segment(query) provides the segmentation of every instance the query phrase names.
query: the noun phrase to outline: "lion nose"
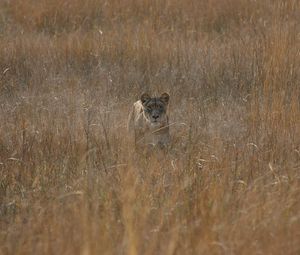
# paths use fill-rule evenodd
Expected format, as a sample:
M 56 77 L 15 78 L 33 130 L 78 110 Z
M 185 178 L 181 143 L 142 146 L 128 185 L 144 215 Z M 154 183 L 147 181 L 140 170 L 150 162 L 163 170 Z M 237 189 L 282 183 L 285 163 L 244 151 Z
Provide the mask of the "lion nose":
M 156 115 L 151 116 L 155 119 L 156 119 L 160 116 Z

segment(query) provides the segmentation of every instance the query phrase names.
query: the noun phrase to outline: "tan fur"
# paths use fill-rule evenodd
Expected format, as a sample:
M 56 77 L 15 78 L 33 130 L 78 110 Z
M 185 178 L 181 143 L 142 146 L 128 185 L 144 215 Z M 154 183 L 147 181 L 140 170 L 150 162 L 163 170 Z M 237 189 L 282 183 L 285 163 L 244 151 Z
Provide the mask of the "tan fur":
M 161 97 L 155 98 L 151 98 L 146 94 L 142 94 L 141 99 L 134 103 L 128 118 L 128 130 L 135 142 L 135 145 L 139 147 L 142 146 L 157 146 L 161 148 L 165 147 L 169 144 L 170 140 L 169 127 L 169 122 L 167 112 L 167 110 L 169 95 L 165 93 Z M 153 120 L 152 118 L 148 116 L 145 108 L 147 108 L 147 101 L 151 106 L 151 102 L 155 102 L 157 104 L 161 106 L 160 111 L 164 111 L 162 113 L 158 114 L 157 121 Z M 167 100 L 162 97 L 167 95 Z M 144 100 L 145 95 L 147 96 L 147 100 Z M 142 99 L 145 103 L 143 105 Z

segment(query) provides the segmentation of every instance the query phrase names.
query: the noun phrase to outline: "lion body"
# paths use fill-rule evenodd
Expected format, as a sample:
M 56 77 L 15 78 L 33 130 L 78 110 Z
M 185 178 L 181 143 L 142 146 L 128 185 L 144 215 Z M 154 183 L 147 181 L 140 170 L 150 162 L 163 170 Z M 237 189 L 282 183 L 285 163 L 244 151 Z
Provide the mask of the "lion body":
M 167 113 L 167 109 L 168 99 L 164 101 L 161 97 L 155 98 L 146 97 L 148 98 L 145 100 L 139 100 L 133 104 L 132 110 L 129 115 L 128 124 L 128 129 L 129 133 L 133 136 L 136 146 L 157 146 L 161 148 L 165 147 L 169 144 L 170 140 L 169 127 L 169 121 Z

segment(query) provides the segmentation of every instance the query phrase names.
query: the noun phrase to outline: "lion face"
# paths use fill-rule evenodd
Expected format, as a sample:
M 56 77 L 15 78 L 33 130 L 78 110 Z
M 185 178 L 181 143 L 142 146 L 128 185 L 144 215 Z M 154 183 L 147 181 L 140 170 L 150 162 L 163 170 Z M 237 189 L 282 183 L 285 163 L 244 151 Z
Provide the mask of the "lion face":
M 169 100 L 169 94 L 165 93 L 164 93 L 159 97 L 151 97 L 147 94 L 145 93 L 143 94 L 142 94 L 140 99 L 142 103 L 145 117 L 147 118 L 152 125 L 156 126 L 166 122 L 167 118 L 167 117 L 166 113 Z

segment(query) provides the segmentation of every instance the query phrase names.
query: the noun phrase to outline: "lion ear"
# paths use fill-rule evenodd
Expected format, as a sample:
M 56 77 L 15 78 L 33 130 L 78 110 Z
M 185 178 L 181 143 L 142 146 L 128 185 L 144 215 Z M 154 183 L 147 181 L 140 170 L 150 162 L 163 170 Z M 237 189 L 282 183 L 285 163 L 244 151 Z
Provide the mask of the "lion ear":
M 152 98 L 148 95 L 150 94 L 144 93 L 143 93 L 140 98 L 140 99 L 142 103 L 143 104 Z
M 160 97 L 161 100 L 166 104 L 168 104 L 169 100 L 170 97 L 168 93 L 163 93 Z

